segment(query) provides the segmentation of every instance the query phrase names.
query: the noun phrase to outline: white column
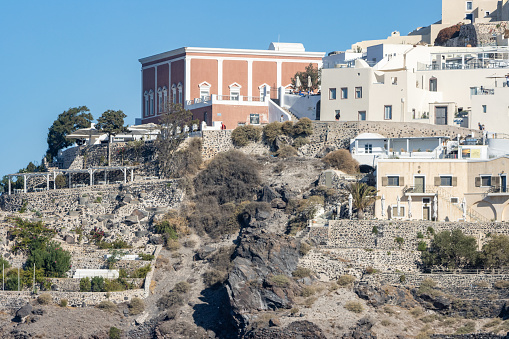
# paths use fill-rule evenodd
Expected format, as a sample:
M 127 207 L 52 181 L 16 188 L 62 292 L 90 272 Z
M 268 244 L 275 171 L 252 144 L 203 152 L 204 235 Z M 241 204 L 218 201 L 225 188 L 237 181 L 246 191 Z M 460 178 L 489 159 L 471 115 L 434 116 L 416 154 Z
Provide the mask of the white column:
M 124 185 L 127 181 L 127 169 L 125 168 L 123 169 L 124 177 Z
M 89 174 L 90 186 L 93 186 L 93 170 L 91 169 L 88 170 Z
M 53 188 L 55 191 L 56 187 L 56 172 L 53 172 L 53 176 L 54 186 Z
M 185 84 L 184 88 L 185 92 L 185 96 L 184 100 L 187 101 L 187 100 L 191 100 L 191 96 L 190 92 L 191 88 L 191 59 L 188 55 L 185 58 Z
M 47 182 L 47 189 L 45 190 L 49 191 L 49 172 L 46 176 Z
M 105 183 L 104 183 L 106 186 L 107 182 L 107 172 L 109 172 L 105 169 L 104 179 Z
M 171 97 L 173 94 L 171 86 L 172 86 L 171 71 L 171 61 L 169 61 L 168 64 L 168 86 L 167 84 L 168 90 L 167 103 L 170 104 L 172 99 Z
M 253 95 L 252 93 L 253 87 L 253 79 L 252 75 L 253 71 L 253 62 L 252 60 L 248 60 L 248 91 L 247 95 L 250 97 L 254 96 Z
M 217 60 L 218 62 L 218 84 L 217 95 L 219 96 L 223 95 L 223 59 L 219 59 Z
M 277 61 L 277 77 L 276 88 L 278 88 L 282 86 L 282 61 Z M 306 81 L 307 83 L 307 79 L 303 79 L 302 81 Z
M 155 77 L 154 94 L 154 105 L 153 103 L 154 109 L 154 116 L 158 114 L 159 110 L 157 109 L 159 109 L 158 105 L 159 103 L 158 98 L 159 100 L 159 94 L 157 90 L 157 67 L 159 66 L 155 66 Z
M 407 152 L 410 152 L 410 140 L 411 139 L 407 138 Z
M 145 118 L 144 117 L 144 99 L 143 95 L 144 91 L 143 86 L 143 68 L 142 66 L 141 73 L 141 93 L 142 97 L 141 102 L 141 119 Z M 91 139 L 90 138 L 89 141 L 89 145 L 91 141 Z
M 11 181 L 12 177 L 10 175 L 8 178 L 8 194 L 11 195 Z
M 23 175 L 24 183 L 24 193 L 27 193 L 26 177 L 26 175 Z
M 134 168 L 132 168 L 131 171 L 131 183 L 133 181 L 134 177 Z

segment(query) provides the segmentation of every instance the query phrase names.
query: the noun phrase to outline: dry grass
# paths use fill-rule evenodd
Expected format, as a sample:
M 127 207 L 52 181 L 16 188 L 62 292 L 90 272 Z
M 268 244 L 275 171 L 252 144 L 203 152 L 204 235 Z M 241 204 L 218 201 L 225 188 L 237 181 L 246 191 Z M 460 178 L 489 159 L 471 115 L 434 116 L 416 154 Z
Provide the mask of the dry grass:
M 362 304 L 360 302 L 354 301 L 348 301 L 344 306 L 344 308 L 351 312 L 356 313 L 358 314 L 363 312 L 364 308 Z

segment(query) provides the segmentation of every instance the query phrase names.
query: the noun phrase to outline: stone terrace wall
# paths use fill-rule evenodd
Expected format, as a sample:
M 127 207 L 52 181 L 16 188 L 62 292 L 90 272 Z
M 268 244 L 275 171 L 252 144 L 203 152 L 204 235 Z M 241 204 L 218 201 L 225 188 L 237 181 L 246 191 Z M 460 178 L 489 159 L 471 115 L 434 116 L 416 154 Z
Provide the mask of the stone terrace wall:
M 474 47 L 479 46 L 496 45 L 496 34 L 504 34 L 509 25 L 509 21 L 497 21 L 499 22 L 487 23 L 478 23 L 463 25 L 461 27 L 459 35 L 457 38 L 451 39 L 446 42 L 446 47 L 464 47 L 467 43 Z
M 339 248 L 344 249 L 348 248 L 375 249 L 387 251 L 399 249 L 409 251 L 416 250 L 419 241 L 429 241 L 426 236 L 428 227 L 432 227 L 435 232 L 447 230 L 460 229 L 466 234 L 476 237 L 478 240 L 478 245 L 481 247 L 488 233 L 509 235 L 509 223 L 498 223 L 492 222 L 484 223 L 440 222 L 418 221 L 413 222 L 399 221 L 382 221 L 330 220 L 329 224 L 326 244 L 325 248 Z M 324 231 L 316 227 L 310 230 L 309 237 L 317 243 L 324 243 Z M 403 238 L 404 242 L 400 245 L 394 240 L 398 237 Z M 417 239 L 418 232 L 424 233 L 425 239 Z M 377 234 L 373 233 L 373 226 L 379 230 Z
M 9 195 L 3 194 L 0 198 L 0 208 L 5 211 L 13 212 L 18 211 L 22 207 L 24 202 L 27 202 L 26 210 L 32 210 L 44 212 L 65 213 L 76 210 L 80 205 L 87 205 L 87 207 L 93 208 L 94 200 L 101 196 L 101 202 L 97 204 L 99 214 L 111 213 L 117 203 L 116 198 L 121 191 L 125 191 L 133 195 L 139 195 L 143 192 L 149 191 L 151 195 L 145 194 L 146 203 L 156 206 L 172 206 L 179 202 L 182 197 L 182 193 L 178 189 L 178 182 L 174 180 L 167 180 L 165 181 L 156 181 L 144 182 L 136 181 L 128 184 L 102 185 L 98 185 L 72 189 L 61 189 L 38 192 L 24 193 Z

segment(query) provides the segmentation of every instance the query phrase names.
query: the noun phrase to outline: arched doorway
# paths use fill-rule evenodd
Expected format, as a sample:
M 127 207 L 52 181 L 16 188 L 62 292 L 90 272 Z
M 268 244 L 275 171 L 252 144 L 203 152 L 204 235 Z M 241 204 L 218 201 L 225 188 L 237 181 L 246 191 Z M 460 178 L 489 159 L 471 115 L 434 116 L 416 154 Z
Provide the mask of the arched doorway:
M 486 201 L 479 201 L 475 203 L 474 202 L 473 206 L 473 210 L 477 212 L 487 219 L 490 220 L 496 220 L 497 218 L 497 214 L 495 209 L 492 204 Z

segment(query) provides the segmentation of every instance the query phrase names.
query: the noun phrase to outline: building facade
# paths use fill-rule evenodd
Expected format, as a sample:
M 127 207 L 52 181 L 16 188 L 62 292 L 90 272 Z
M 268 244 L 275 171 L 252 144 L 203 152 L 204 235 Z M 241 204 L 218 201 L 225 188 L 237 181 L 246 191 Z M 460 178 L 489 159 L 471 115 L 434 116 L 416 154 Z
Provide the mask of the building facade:
M 193 113 L 193 118 L 206 122 L 209 126 L 223 123 L 230 129 L 242 124 L 257 124 L 269 122 L 268 112 L 269 100 L 278 98 L 280 89 L 291 85 L 291 79 L 296 72 L 303 71 L 310 64 L 317 68 L 321 66 L 324 53 L 306 52 L 302 44 L 271 43 L 268 50 L 251 50 L 186 47 L 140 59 L 142 67 L 142 87 L 141 91 L 142 107 L 142 123 L 157 122 L 159 116 L 163 113 L 170 103 L 182 105 Z

